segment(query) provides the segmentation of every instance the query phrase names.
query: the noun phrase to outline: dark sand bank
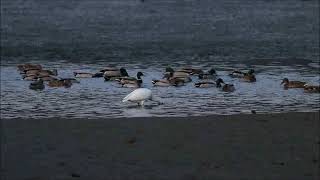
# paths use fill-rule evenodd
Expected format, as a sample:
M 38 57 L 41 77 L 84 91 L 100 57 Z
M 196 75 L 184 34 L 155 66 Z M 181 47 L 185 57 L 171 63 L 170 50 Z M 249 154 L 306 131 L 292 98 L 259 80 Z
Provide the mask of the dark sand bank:
M 1 175 L 3 180 L 76 179 L 112 180 L 121 179 L 179 179 L 183 180 L 194 179 L 279 179 L 302 180 L 319 178 L 319 113 L 289 113 L 285 114 L 243 115 L 199 117 L 181 118 L 143 118 L 121 119 L 99 119 L 95 120 L 77 119 L 53 119 L 31 120 L 19 119 L 2 121 L 2 143 L 1 147 L 2 155 Z

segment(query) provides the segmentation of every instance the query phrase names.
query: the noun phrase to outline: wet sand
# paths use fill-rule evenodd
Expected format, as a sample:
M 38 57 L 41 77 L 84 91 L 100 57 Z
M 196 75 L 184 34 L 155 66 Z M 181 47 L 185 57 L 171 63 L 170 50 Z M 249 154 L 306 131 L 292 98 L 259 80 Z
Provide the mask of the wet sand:
M 139 180 L 148 179 L 179 179 L 183 180 L 194 179 L 251 179 L 268 179 L 313 180 L 319 178 L 319 112 L 315 113 L 299 113 L 238 115 L 179 118 L 144 118 L 100 119 L 95 120 L 81 119 L 3 119 L 1 131 L 1 148 L 2 156 L 1 175 L 3 180 L 85 179 L 105 180 L 110 179 L 114 180 L 135 179 Z

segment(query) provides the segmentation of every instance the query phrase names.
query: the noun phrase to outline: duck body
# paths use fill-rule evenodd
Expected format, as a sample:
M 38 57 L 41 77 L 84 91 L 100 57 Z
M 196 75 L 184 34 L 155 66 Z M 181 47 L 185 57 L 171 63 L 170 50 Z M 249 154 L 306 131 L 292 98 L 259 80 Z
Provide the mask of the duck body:
M 111 81 L 120 79 L 122 77 L 129 77 L 129 76 L 125 68 L 121 68 L 118 70 L 119 69 L 115 70 L 111 69 L 113 70 L 104 71 L 103 78 L 104 76 L 105 81 Z
M 292 88 L 305 88 L 306 82 L 296 81 L 289 81 L 288 78 L 284 78 L 282 82 L 281 81 L 281 85 L 282 83 L 285 89 Z
M 221 88 L 222 91 L 227 92 L 231 92 L 235 91 L 235 88 L 233 84 L 228 84 L 224 83 L 224 82 L 220 77 L 216 82 L 216 86 L 217 88 Z
M 131 102 L 138 103 L 138 105 L 143 105 L 146 100 L 152 100 L 152 91 L 150 89 L 144 88 L 139 88 L 130 93 L 124 98 L 123 98 L 122 102 Z
M 38 78 L 42 79 L 44 81 L 53 81 L 58 79 L 56 77 L 48 76 L 44 76 L 42 77 L 38 76 Z
M 23 80 L 32 81 L 36 81 L 38 78 L 38 76 L 36 75 L 27 75 L 23 77 Z
M 256 80 L 255 75 L 251 74 L 244 74 L 244 76 L 242 78 L 243 81 L 248 82 L 256 82 Z
M 29 88 L 33 90 L 43 90 L 45 87 L 44 83 L 42 79 L 38 79 L 37 81 L 33 82 L 29 85 Z
M 154 86 L 165 87 L 171 86 L 170 82 L 168 82 L 170 81 L 166 79 L 163 79 L 159 80 L 152 80 L 152 83 Z
M 180 70 L 186 72 L 191 75 L 196 75 L 204 73 L 202 72 L 204 71 L 198 68 L 186 67 L 185 67 Z
M 198 76 L 199 79 L 216 79 L 216 75 L 217 75 L 215 70 L 214 69 L 210 69 L 209 71 L 204 73 L 200 73 Z
M 72 86 L 72 84 L 71 80 L 53 80 L 52 82 L 51 80 L 48 84 L 49 87 L 63 87 L 68 88 Z
M 79 78 L 92 78 L 94 74 L 90 73 L 82 72 L 74 72 L 74 77 Z
M 21 72 L 25 72 L 31 70 L 41 70 L 42 68 L 42 66 L 38 64 L 21 64 L 17 66 L 19 71 Z
M 202 82 L 198 82 L 194 84 L 195 87 L 200 88 L 208 88 L 216 86 L 216 83 L 208 81 L 204 81 Z
M 320 86 L 316 86 L 308 85 L 306 84 L 304 88 L 304 91 L 308 93 L 320 93 Z
M 141 87 L 141 86 L 143 82 L 141 76 L 145 75 L 141 72 L 138 72 L 137 74 L 137 78 L 131 77 L 123 77 L 119 78 L 119 83 L 123 86 L 121 87 L 125 87 L 136 88 Z
M 247 75 L 254 75 L 255 71 L 252 69 L 247 72 L 243 72 L 238 70 L 236 70 L 229 74 L 230 77 L 235 78 L 242 78 Z

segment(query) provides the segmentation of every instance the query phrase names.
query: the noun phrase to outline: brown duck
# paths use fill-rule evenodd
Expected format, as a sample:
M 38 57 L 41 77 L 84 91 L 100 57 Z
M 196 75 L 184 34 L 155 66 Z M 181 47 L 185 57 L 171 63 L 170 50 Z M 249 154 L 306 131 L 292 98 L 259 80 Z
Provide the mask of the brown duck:
M 284 78 L 282 82 L 281 81 L 281 85 L 282 83 L 285 89 L 290 88 L 305 88 L 306 82 L 296 81 L 289 81 L 288 78 Z

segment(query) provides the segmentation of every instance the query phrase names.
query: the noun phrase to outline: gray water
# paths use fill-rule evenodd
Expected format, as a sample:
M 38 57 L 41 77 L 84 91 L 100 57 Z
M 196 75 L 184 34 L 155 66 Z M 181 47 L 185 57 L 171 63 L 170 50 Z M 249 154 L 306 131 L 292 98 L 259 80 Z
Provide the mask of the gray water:
M 148 0 L 142 2 L 138 0 L 80 0 L 74 1 L 24 0 L 1 0 L 1 118 L 9 118 L 30 117 L 34 118 L 51 117 L 85 117 L 89 118 L 104 117 L 165 116 L 178 116 L 249 113 L 254 110 L 260 113 L 300 111 L 316 111 L 320 109 L 319 105 L 320 99 L 319 94 L 309 94 L 300 89 L 284 90 L 280 85 L 282 78 L 287 77 L 291 80 L 299 80 L 318 85 L 319 80 L 319 4 L 317 0 L 165 0 L 158 1 Z M 142 108 L 135 105 L 122 103 L 120 99 L 133 90 L 119 87 L 116 83 L 104 82 L 102 78 L 96 79 L 81 79 L 79 84 L 74 84 L 70 89 L 58 88 L 47 88 L 42 92 L 29 90 L 29 82 L 22 80 L 15 67 L 20 63 L 39 63 L 48 69 L 58 68 L 60 77 L 72 77 L 72 72 L 78 70 L 94 72 L 110 64 L 126 68 L 132 76 L 138 71 L 145 72 L 144 86 L 152 89 L 153 93 L 165 102 L 161 106 L 150 102 Z M 224 80 L 235 85 L 236 91 L 232 93 L 224 93 L 215 88 L 195 89 L 191 83 L 179 88 L 174 87 L 162 88 L 152 86 L 151 79 L 159 79 L 168 64 L 176 68 L 187 65 L 206 69 L 215 68 Z M 247 69 L 254 68 L 257 72 L 257 83 L 246 83 L 230 78 L 226 75 L 234 69 Z M 192 81 L 196 82 L 198 78 L 194 77 Z

